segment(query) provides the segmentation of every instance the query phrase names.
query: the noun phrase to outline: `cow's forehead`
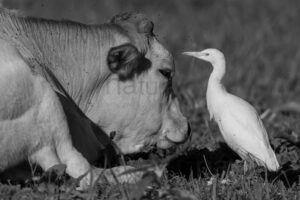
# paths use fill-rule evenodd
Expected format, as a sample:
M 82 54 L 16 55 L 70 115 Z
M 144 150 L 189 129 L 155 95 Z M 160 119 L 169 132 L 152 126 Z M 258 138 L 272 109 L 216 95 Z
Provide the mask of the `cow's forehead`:
M 174 69 L 173 58 L 169 52 L 161 43 L 157 41 L 153 32 L 154 26 L 152 21 L 148 19 L 145 15 L 140 13 L 132 12 L 130 13 L 125 13 L 117 15 L 112 18 L 111 23 L 116 24 L 122 28 L 130 39 L 133 44 L 142 52 L 146 54 L 148 52 L 153 55 L 157 59 L 161 61 L 164 66 L 169 68 Z
M 124 13 L 117 15 L 112 18 L 111 23 L 116 24 L 118 24 L 122 26 L 126 29 L 131 29 L 131 31 L 134 31 L 140 34 L 143 34 L 153 36 L 153 31 L 154 25 L 153 27 L 153 22 L 149 20 L 146 16 L 140 13 L 132 12 L 130 13 Z
M 154 38 L 153 29 L 153 23 L 142 14 L 133 12 L 134 13 L 126 13 L 120 14 L 112 18 L 111 22 L 112 24 L 116 24 L 122 28 L 135 46 L 143 53 L 146 53 L 148 49 L 152 39 Z

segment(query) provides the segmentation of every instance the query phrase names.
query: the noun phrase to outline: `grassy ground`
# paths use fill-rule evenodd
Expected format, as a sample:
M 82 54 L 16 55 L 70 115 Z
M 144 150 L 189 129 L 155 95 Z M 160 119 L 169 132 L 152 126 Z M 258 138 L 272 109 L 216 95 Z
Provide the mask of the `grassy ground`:
M 300 113 L 283 109 L 285 104 L 296 101 L 300 102 L 300 44 L 300 3 L 296 0 L 246 0 L 242 1 L 238 0 L 204 0 L 142 1 L 138 0 L 124 1 L 83 1 L 77 0 L 60 1 L 56 0 L 51 1 L 43 0 L 37 1 L 29 0 L 23 1 L 11 0 L 6 2 L 7 6 L 21 8 L 31 15 L 60 19 L 65 18 L 88 23 L 103 23 L 117 13 L 127 11 L 140 11 L 148 15 L 155 22 L 155 31 L 162 43 L 170 49 L 176 60 L 177 73 L 175 83 L 184 110 L 192 125 L 193 135 L 192 144 L 185 153 L 171 163 L 161 181 L 152 181 L 154 177 L 150 175 L 137 185 L 112 186 L 102 185 L 86 193 L 81 193 L 74 190 L 71 183 L 54 184 L 55 182 L 32 183 L 27 187 L 6 184 L 0 186 L 0 199 L 6 197 L 43 199 L 68 199 L 73 198 L 84 199 L 88 198 L 105 199 L 137 199 L 141 197 L 145 199 L 248 199 L 252 200 L 265 199 L 300 199 L 299 175 L 300 171 L 300 139 Z M 227 72 L 224 83 L 229 91 L 249 101 L 261 113 L 265 113 L 264 122 L 270 136 L 271 141 L 283 170 L 276 174 L 265 174 L 264 170 L 258 169 L 245 175 L 242 171 L 242 164 L 235 161 L 238 157 L 225 146 L 216 125 L 208 121 L 208 115 L 205 105 L 205 93 L 207 81 L 211 69 L 208 64 L 180 55 L 183 50 L 200 50 L 208 47 L 213 47 L 221 49 L 227 57 Z

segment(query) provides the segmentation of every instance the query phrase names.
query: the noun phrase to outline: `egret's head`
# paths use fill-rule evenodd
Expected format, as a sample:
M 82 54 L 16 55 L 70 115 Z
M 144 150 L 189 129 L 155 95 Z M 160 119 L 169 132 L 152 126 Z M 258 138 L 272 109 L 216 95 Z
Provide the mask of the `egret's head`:
M 214 65 L 215 64 L 221 61 L 224 61 L 224 54 L 220 51 L 216 49 L 211 48 L 198 52 L 183 52 L 184 55 L 192 56 L 205 61 L 209 62 Z

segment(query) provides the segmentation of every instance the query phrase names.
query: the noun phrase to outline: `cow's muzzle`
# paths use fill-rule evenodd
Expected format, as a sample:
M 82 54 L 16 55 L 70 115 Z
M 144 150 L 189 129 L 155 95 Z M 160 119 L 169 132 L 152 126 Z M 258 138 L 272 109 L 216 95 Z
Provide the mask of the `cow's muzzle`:
M 186 126 L 181 129 L 177 129 L 177 130 L 173 132 L 166 130 L 163 133 L 162 131 L 162 135 L 161 140 L 158 141 L 157 146 L 159 148 L 164 149 L 168 149 L 172 147 L 180 145 L 189 141 L 190 141 L 191 135 L 191 129 L 189 124 L 187 122 Z
M 178 136 L 176 135 L 178 134 L 167 133 L 164 135 L 166 140 L 173 143 L 177 145 L 178 144 L 182 144 L 188 141 L 189 139 L 190 141 L 191 135 L 191 130 L 190 125 L 191 124 L 187 123 L 187 129 L 186 133 L 182 134 L 183 133 L 177 135 L 180 135 Z

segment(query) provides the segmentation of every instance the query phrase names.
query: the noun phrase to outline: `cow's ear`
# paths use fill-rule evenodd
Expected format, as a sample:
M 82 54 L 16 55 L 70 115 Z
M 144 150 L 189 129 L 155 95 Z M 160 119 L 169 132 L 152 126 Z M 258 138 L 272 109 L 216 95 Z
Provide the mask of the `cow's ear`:
M 134 74 L 138 71 L 137 69 L 141 63 L 144 58 L 144 57 L 138 50 L 134 45 L 127 43 L 110 49 L 107 58 L 107 62 L 108 66 L 112 73 L 116 73 L 118 74 L 120 79 L 124 80 L 132 78 Z

